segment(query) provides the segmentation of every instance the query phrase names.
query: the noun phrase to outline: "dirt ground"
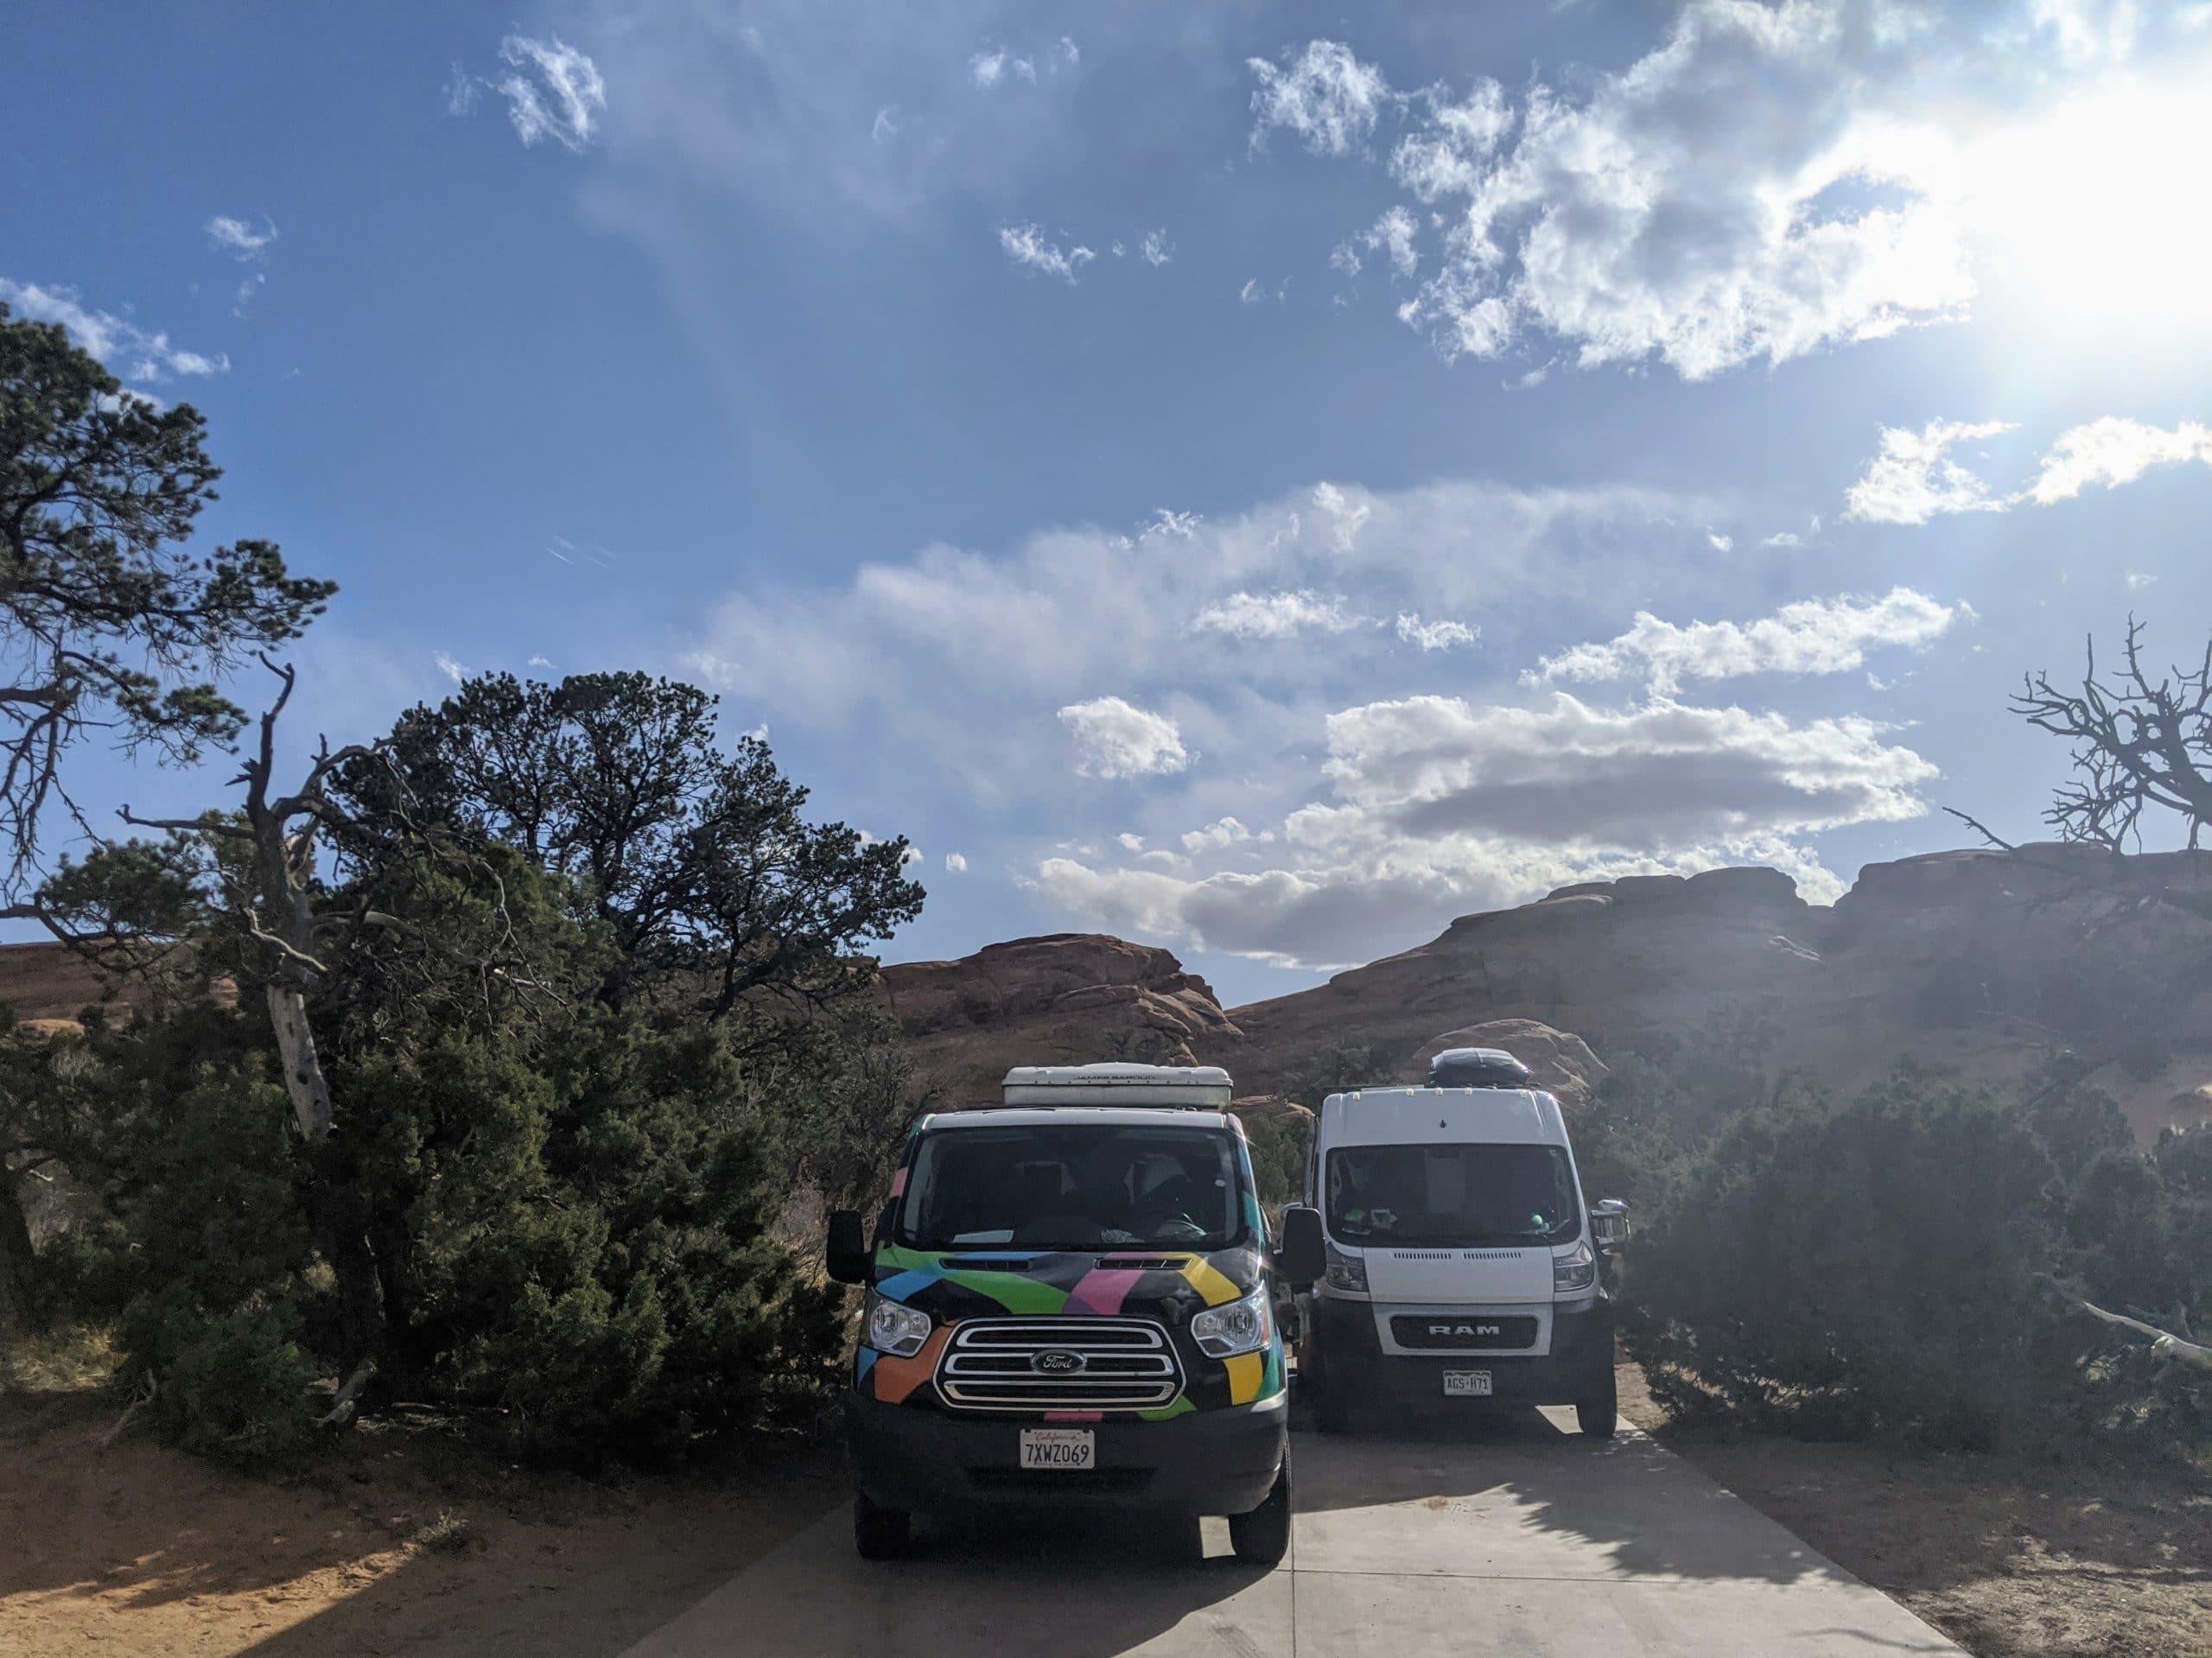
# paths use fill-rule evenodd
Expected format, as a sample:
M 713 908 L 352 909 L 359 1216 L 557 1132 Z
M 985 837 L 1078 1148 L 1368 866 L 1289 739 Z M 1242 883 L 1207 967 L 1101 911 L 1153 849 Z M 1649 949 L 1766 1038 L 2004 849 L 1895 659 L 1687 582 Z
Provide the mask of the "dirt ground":
M 338 1458 L 304 1480 L 276 1485 L 237 1477 L 129 1436 L 100 1448 L 117 1409 L 76 1398 L 30 1401 L 0 1396 L 0 1652 L 19 1658 L 109 1653 L 174 1658 L 482 1655 L 614 1654 L 683 1609 L 747 1562 L 818 1516 L 842 1494 L 830 1459 L 820 1454 L 780 1454 L 709 1482 L 632 1481 L 616 1489 L 524 1474 L 419 1435 L 387 1431 L 354 1435 Z
M 129 1435 L 102 1449 L 116 1407 L 81 1394 L 0 1395 L 0 1651 L 18 1658 L 118 1653 L 156 1658 L 354 1658 L 358 1655 L 616 1654 L 841 1499 L 842 1483 L 826 1453 L 782 1452 L 709 1478 L 629 1481 L 615 1486 L 524 1473 L 431 1434 L 389 1429 L 358 1432 L 309 1477 L 276 1484 L 226 1473 Z M 1895 1448 L 1694 1434 L 1667 1424 L 1632 1366 L 1622 1370 L 1624 1411 L 1718 1479 L 1861 1578 L 1891 1593 L 1982 1658 L 2212 1658 L 2212 1477 L 2134 1465 L 2031 1465 L 1992 1458 L 1917 1456 Z
M 2205 1658 L 2212 1654 L 2212 1476 L 2132 1463 L 2038 1464 L 1993 1457 L 1923 1454 L 1874 1444 L 1832 1444 L 1689 1432 L 1669 1426 L 1633 1366 L 1622 1367 L 1623 1413 L 1834 1560 L 1896 1598 L 1980 1658 Z

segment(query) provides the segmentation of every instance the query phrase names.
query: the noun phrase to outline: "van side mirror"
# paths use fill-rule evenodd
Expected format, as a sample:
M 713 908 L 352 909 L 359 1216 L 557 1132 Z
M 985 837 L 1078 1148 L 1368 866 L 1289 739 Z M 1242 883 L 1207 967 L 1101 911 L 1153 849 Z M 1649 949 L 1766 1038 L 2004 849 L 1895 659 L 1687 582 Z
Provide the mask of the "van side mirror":
M 1326 1251 L 1321 1214 L 1312 1206 L 1292 1204 L 1282 1211 L 1282 1239 L 1275 1255 L 1278 1274 L 1295 1289 L 1306 1289 L 1323 1277 L 1326 1268 Z
M 856 1285 L 867 1282 L 874 1262 L 866 1236 L 864 1216 L 858 1210 L 842 1210 L 831 1212 L 828 1218 L 826 1267 L 829 1276 L 836 1282 Z
M 1600 1201 L 1589 1210 L 1592 1234 L 1599 1248 L 1609 1255 L 1618 1253 L 1631 1235 L 1631 1228 L 1628 1215 L 1628 1206 L 1624 1200 L 1607 1198 Z

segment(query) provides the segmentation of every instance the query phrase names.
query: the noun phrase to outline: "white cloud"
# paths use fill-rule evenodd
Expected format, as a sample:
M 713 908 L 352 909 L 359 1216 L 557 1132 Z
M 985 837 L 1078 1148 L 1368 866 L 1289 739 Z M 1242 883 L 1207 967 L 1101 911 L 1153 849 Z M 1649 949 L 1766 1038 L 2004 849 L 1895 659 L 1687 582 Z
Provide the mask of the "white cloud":
M 1116 696 L 1061 707 L 1057 716 L 1073 735 L 1082 755 L 1077 769 L 1080 774 L 1109 779 L 1169 774 L 1185 770 L 1191 760 L 1173 719 L 1139 708 Z
M 1002 250 L 1014 263 L 1075 284 L 1079 270 L 1096 257 L 1093 249 L 1079 245 L 1065 250 L 1047 239 L 1038 225 L 1033 224 L 1001 226 L 997 233 Z
M 925 854 L 918 847 L 909 845 L 901 854 L 900 862 L 902 867 L 910 867 L 925 861 Z
M 1179 838 L 1185 851 L 1194 853 L 1208 849 L 1218 849 L 1252 840 L 1254 833 L 1232 815 L 1224 816 L 1201 829 L 1186 832 Z
M 968 860 L 961 854 L 955 852 L 946 854 L 943 861 L 947 873 L 957 874 L 967 873 L 969 867 Z
M 1255 277 L 1248 279 L 1240 289 L 1238 297 L 1241 302 L 1248 304 L 1262 302 L 1267 296 L 1258 280 Z
M 554 37 L 545 41 L 510 35 L 500 42 L 499 55 L 512 71 L 486 83 L 506 99 L 512 125 L 526 147 L 549 137 L 572 151 L 581 151 L 590 143 L 608 105 L 604 79 L 592 57 Z
M 483 84 L 480 78 L 471 73 L 458 61 L 451 66 L 451 73 L 445 88 L 446 108 L 449 115 L 457 118 L 466 118 L 473 114 L 480 98 Z
M 1116 843 L 1125 850 L 1133 854 L 1143 852 L 1145 846 L 1145 837 L 1130 831 L 1123 831 L 1116 835 Z
M 1840 597 L 1795 602 L 1749 624 L 1694 622 L 1683 627 L 1639 611 L 1630 629 L 1609 642 L 1584 644 L 1541 661 L 1538 670 L 1525 677 L 1529 682 L 1641 680 L 1656 695 L 1673 695 L 1685 679 L 1716 680 L 1762 673 L 1824 675 L 1859 670 L 1872 648 L 1923 649 L 1972 613 L 1963 606 L 1947 607 L 1919 593 L 1900 586 L 1877 600 Z
M 1707 537 L 1708 544 L 1714 551 L 1723 554 L 1732 553 L 1734 543 L 1732 536 L 1717 531 L 1708 531 Z
M 120 378 L 156 384 L 175 375 L 196 378 L 226 372 L 231 366 L 226 354 L 210 355 L 175 346 L 165 332 L 147 332 L 130 320 L 85 305 L 74 289 L 22 283 L 0 277 L 0 295 L 22 319 L 60 325 L 77 346 L 107 365 Z
M 1497 81 L 1485 79 L 1476 81 L 1465 101 L 1454 105 L 1433 89 L 1423 95 L 1428 111 L 1426 124 L 1402 138 L 1390 157 L 1391 175 L 1424 204 L 1433 205 L 1457 194 L 1474 195 L 1481 182 L 1482 174 L 1513 127 L 1515 117 Z
M 1167 243 L 1166 231 L 1162 228 L 1147 232 L 1141 242 L 1141 254 L 1147 264 L 1156 268 L 1170 262 L 1173 257 L 1173 251 Z
M 1794 724 L 1777 715 L 1690 708 L 1663 701 L 1622 712 L 1592 708 L 1562 693 L 1539 708 L 1478 707 L 1459 698 L 1420 696 L 1351 708 L 1329 717 L 1327 776 L 1336 798 L 1290 814 L 1283 867 L 1185 874 L 1147 868 L 1105 868 L 1072 856 L 1043 860 L 1035 885 L 1053 903 L 1109 926 L 1290 965 L 1338 968 L 1430 937 L 1454 913 L 1523 901 L 1566 881 L 1629 873 L 1688 873 L 1728 862 L 1765 862 L 1784 869 L 1815 899 L 1833 899 L 1841 886 L 1794 836 L 1847 823 L 1901 822 L 1925 813 L 1916 791 L 1936 771 L 1916 753 L 1884 742 L 1886 727 L 1856 718 Z
M 1991 495 L 1981 478 L 1948 458 L 1949 451 L 1961 442 L 1974 441 L 2014 430 L 2013 423 L 2002 422 L 1967 422 L 1936 419 L 1919 431 L 1886 427 L 1880 432 L 1879 450 L 1865 475 L 1847 491 L 1846 517 L 1871 522 L 1920 525 L 1938 514 L 2003 511 L 2008 501 Z
M 861 563 L 846 577 L 749 585 L 709 606 L 675 665 L 784 732 L 804 732 L 901 776 L 919 765 L 939 788 L 960 789 L 987 807 L 1052 798 L 1062 753 L 1056 710 L 1112 688 L 1134 704 L 1173 714 L 1186 745 L 1214 755 L 1249 754 L 1256 774 L 1271 777 L 1352 685 L 1370 695 L 1410 687 L 1436 658 L 1407 648 L 1389 624 L 1399 613 L 1429 619 L 1610 604 L 1630 581 L 1649 587 L 1652 560 L 1690 524 L 1712 521 L 1711 504 L 1635 487 L 1522 492 L 1481 483 L 1446 483 L 1376 493 L 1348 482 L 1319 485 L 1220 516 L 1159 515 L 1141 531 L 1084 524 L 1045 530 L 992 552 L 939 544 Z M 1216 625 L 1261 629 L 1326 619 L 1339 593 L 1346 619 L 1383 618 L 1340 632 L 1306 626 L 1289 644 L 1239 645 Z M 1229 813 L 1255 821 L 1244 797 L 1198 805 L 1185 824 Z M 1690 592 L 1719 600 L 1729 590 L 1720 577 L 1684 569 Z M 1271 604 L 1282 593 L 1315 597 Z
M 2130 591 L 2139 591 L 2155 583 L 2157 577 L 2150 573 L 2135 570 L 2130 570 L 2126 573 L 2126 585 Z
M 1440 619 L 1425 623 L 1418 613 L 1402 613 L 1396 617 L 1395 630 L 1399 640 L 1416 645 L 1425 653 L 1472 644 L 1479 638 L 1479 630 L 1454 619 Z
M 1330 264 L 1354 276 L 1364 269 L 1359 249 L 1387 253 L 1394 276 L 1408 279 L 1417 274 L 1420 255 L 1416 242 L 1420 226 L 1411 213 L 1402 206 L 1394 206 L 1384 212 L 1368 230 L 1338 245 L 1332 252 Z
M 468 676 L 468 670 L 448 652 L 440 651 L 434 653 L 433 659 L 437 669 L 457 686 L 464 683 Z
M 1191 620 L 1192 631 L 1218 632 L 1245 639 L 1285 640 L 1309 629 L 1339 634 L 1365 625 L 1367 619 L 1347 613 L 1345 598 L 1340 594 L 1326 595 L 1304 589 L 1257 594 L 1240 590 L 1202 611 Z
M 1294 132 L 1311 153 L 1343 156 L 1372 136 L 1382 109 L 1394 99 L 1382 73 L 1372 66 L 1360 63 L 1344 43 L 1319 39 L 1311 41 L 1294 58 L 1287 54 L 1284 67 L 1257 57 L 1247 61 L 1260 86 L 1250 99 L 1255 119 L 1250 139 L 1255 150 L 1262 147 L 1268 130 L 1279 127 Z
M 871 126 L 871 138 L 873 143 L 882 143 L 897 136 L 900 129 L 896 118 L 897 105 L 886 105 L 878 109 Z
M 1802 545 L 1802 539 L 1797 533 L 1791 531 L 1779 531 L 1763 539 L 1760 545 L 1774 548 L 1796 548 Z
M 2024 497 L 2045 506 L 2074 497 L 2092 484 L 2111 488 L 2135 481 L 2153 467 L 2197 461 L 2212 466 L 2212 431 L 2197 422 L 2183 422 L 2170 431 L 2127 418 L 2108 416 L 2063 431 L 2041 461 L 2039 473 Z
M 986 91 L 998 86 L 1010 74 L 1033 84 L 1037 80 L 1037 73 L 1033 60 L 1015 55 L 1003 48 L 986 53 L 978 52 L 970 58 L 969 67 L 973 85 Z
M 1976 293 L 1960 206 L 1909 126 L 1926 116 L 1929 77 L 1974 49 L 1971 29 L 1868 0 L 1754 5 L 1741 0 L 1688 0 L 1656 50 L 1573 93 L 1538 82 L 1516 102 L 1487 79 L 1455 104 L 1439 89 L 1402 95 L 1335 41 L 1313 41 L 1287 71 L 1258 62 L 1260 127 L 1287 126 L 1319 153 L 1341 154 L 1365 142 L 1385 110 L 1403 108 L 1407 124 L 1388 163 L 1394 181 L 1440 216 L 1440 264 L 1398 314 L 1446 356 L 1497 357 L 1537 334 L 1569 342 L 1583 366 L 1659 359 L 1690 379 L 1960 315 Z
M 262 227 L 257 229 L 245 220 L 234 216 L 218 214 L 208 220 L 203 230 L 215 246 L 244 260 L 258 257 L 278 236 L 276 226 L 264 218 Z
M 1324 481 L 1317 485 L 1313 492 L 1313 504 L 1329 520 L 1336 546 L 1344 552 L 1352 551 L 1360 531 L 1373 512 L 1371 501 L 1353 499 L 1345 491 L 1332 482 Z
M 1937 515 L 1968 511 L 2001 512 L 2023 505 L 2051 505 L 2074 498 L 2093 485 L 2110 489 L 2137 481 L 2153 467 L 2198 462 L 2212 467 L 2212 429 L 2190 420 L 2168 429 L 2121 416 L 2107 416 L 2063 430 L 2040 460 L 2037 473 L 2025 487 L 2012 494 L 1993 494 L 1982 478 L 1947 458 L 1955 445 L 2017 429 L 2011 423 L 1935 422 L 1918 433 L 1901 429 L 1883 429 L 1880 450 L 1864 477 L 1847 492 L 1847 517 L 1881 523 L 1921 525 Z

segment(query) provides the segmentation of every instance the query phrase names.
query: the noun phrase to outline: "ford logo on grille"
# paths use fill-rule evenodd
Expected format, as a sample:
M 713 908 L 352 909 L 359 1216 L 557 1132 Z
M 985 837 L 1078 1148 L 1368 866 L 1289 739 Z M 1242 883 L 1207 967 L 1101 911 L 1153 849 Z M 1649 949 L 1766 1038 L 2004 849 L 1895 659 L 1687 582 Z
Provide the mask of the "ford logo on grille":
M 1034 1354 L 1031 1360 L 1031 1368 L 1036 1374 L 1047 1376 L 1068 1376 L 1078 1374 L 1085 1369 L 1087 1362 L 1082 1354 L 1065 1350 L 1047 1350 Z

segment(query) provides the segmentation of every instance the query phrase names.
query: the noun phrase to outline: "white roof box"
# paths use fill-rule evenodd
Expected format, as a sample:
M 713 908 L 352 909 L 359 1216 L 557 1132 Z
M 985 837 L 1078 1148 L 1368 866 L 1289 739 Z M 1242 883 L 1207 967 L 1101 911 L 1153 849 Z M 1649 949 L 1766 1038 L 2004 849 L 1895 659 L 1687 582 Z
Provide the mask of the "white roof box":
M 1233 1085 L 1226 1070 L 1214 1066 L 1179 1067 L 1119 1063 L 1098 1063 L 1075 1066 L 1020 1066 L 1008 1070 L 1003 1083 L 1003 1103 L 1008 1106 L 1148 1106 L 1225 1110 L 1231 1102 Z

